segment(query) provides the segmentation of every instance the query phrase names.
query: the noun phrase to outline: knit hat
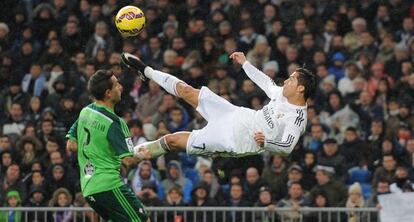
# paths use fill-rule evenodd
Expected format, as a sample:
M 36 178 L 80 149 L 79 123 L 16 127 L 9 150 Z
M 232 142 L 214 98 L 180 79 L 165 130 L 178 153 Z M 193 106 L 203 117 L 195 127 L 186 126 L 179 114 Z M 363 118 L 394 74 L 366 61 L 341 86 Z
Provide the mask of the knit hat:
M 260 186 L 259 193 L 265 192 L 269 192 L 271 194 L 272 193 L 270 187 L 266 186 L 262 186 L 261 188 Z
M 18 203 L 21 203 L 21 200 L 20 195 L 18 191 L 9 191 L 7 194 L 7 200 L 8 200 L 13 197 L 15 197 L 17 199 Z
M 356 182 L 350 186 L 348 192 L 348 194 L 352 194 L 356 193 L 362 195 L 362 190 L 361 185 L 357 182 Z
M 8 34 L 10 30 L 7 24 L 3 22 L 1 22 L 0 25 L 0 29 L 2 29 L 6 32 L 6 36 Z
M 302 167 L 296 164 L 293 164 L 295 165 L 291 165 L 288 169 L 288 172 L 290 172 L 294 170 L 301 172 L 304 170 L 301 168 Z
M 263 67 L 263 71 L 270 70 L 272 70 L 276 72 L 279 72 L 279 66 L 277 62 L 275 61 L 269 61 L 265 63 Z

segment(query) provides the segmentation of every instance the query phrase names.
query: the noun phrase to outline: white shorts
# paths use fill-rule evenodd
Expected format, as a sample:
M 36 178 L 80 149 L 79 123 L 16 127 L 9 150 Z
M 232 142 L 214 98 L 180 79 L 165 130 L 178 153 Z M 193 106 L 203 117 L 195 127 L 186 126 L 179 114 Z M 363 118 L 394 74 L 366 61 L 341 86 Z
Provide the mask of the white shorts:
M 237 146 L 238 142 L 235 140 L 240 139 L 240 135 L 235 135 L 244 130 L 239 128 L 240 124 L 240 112 L 244 111 L 249 112 L 244 108 L 236 106 L 214 93 L 206 87 L 202 87 L 200 91 L 197 110 L 207 121 L 208 123 L 203 129 L 192 131 L 188 140 L 186 150 L 189 155 L 203 155 L 210 156 L 214 155 L 225 156 L 231 156 L 231 157 L 257 154 L 257 152 L 246 152 L 246 149 Z M 249 137 L 244 132 L 242 137 Z M 250 136 L 253 140 L 253 135 Z

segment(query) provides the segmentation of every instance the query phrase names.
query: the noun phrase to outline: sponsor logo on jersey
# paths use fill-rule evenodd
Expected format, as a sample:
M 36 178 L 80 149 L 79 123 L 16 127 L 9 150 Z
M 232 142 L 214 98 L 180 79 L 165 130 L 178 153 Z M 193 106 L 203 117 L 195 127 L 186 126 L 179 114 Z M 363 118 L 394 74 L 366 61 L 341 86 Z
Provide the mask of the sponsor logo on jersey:
M 205 143 L 203 143 L 202 146 L 199 146 L 193 145 L 193 148 L 196 149 L 205 150 L 206 148 Z
M 134 148 L 134 145 L 131 138 L 129 137 L 130 138 L 126 138 L 125 141 L 127 145 L 129 151 L 132 152 L 133 152 Z
M 263 109 L 263 113 L 265 120 L 269 127 L 269 128 L 273 129 L 274 128 L 274 124 L 272 120 L 271 115 L 269 111 L 268 107 L 264 107 Z

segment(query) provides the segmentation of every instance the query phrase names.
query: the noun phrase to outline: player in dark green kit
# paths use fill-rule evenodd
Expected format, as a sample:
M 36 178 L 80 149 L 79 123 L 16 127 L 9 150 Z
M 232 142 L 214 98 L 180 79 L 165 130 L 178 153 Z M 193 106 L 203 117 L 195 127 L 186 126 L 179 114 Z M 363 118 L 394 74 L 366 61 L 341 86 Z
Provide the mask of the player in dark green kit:
M 133 145 L 127 125 L 123 119 L 117 116 L 114 112 L 114 105 L 121 100 L 122 87 L 115 76 L 108 70 L 98 70 L 90 79 L 88 83 L 88 89 L 91 95 L 95 98 L 95 102 L 82 109 L 78 119 L 70 129 L 66 137 L 68 138 L 67 149 L 72 152 L 77 151 L 80 170 L 81 189 L 83 194 L 90 205 L 100 216 L 106 220 L 110 219 L 115 222 L 118 221 L 145 222 L 149 221 L 148 217 L 142 204 L 131 189 L 122 182 L 120 174 L 121 158 L 133 158 Z

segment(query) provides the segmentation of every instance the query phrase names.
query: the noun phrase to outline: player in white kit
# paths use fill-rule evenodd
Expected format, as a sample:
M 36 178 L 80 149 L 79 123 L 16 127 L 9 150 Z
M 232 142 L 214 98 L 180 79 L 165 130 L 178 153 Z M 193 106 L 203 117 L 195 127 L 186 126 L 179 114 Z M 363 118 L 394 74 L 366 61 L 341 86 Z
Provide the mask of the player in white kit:
M 306 100 L 314 91 L 316 87 L 316 78 L 311 72 L 303 68 L 299 68 L 286 79 L 283 87 L 277 86 L 272 79 L 249 63 L 242 52 L 235 52 L 230 57 L 242 66 L 248 77 L 262 89 L 270 99 L 269 103 L 260 110 L 256 111 L 248 108 L 236 106 L 214 93 L 206 87 L 195 89 L 172 75 L 155 70 L 141 62 L 137 57 L 127 53 L 122 54 L 122 63 L 129 68 L 138 71 L 143 79 L 149 78 L 155 81 L 168 92 L 183 99 L 192 106 L 209 122 L 204 128 L 190 132 L 180 132 L 166 135 L 158 140 L 144 143 L 136 146 L 133 151 L 143 158 L 154 158 L 170 151 L 185 151 L 190 155 L 198 155 L 236 157 L 259 154 L 266 151 L 283 155 L 288 155 L 293 149 L 300 137 L 304 133 L 307 120 L 307 111 Z

